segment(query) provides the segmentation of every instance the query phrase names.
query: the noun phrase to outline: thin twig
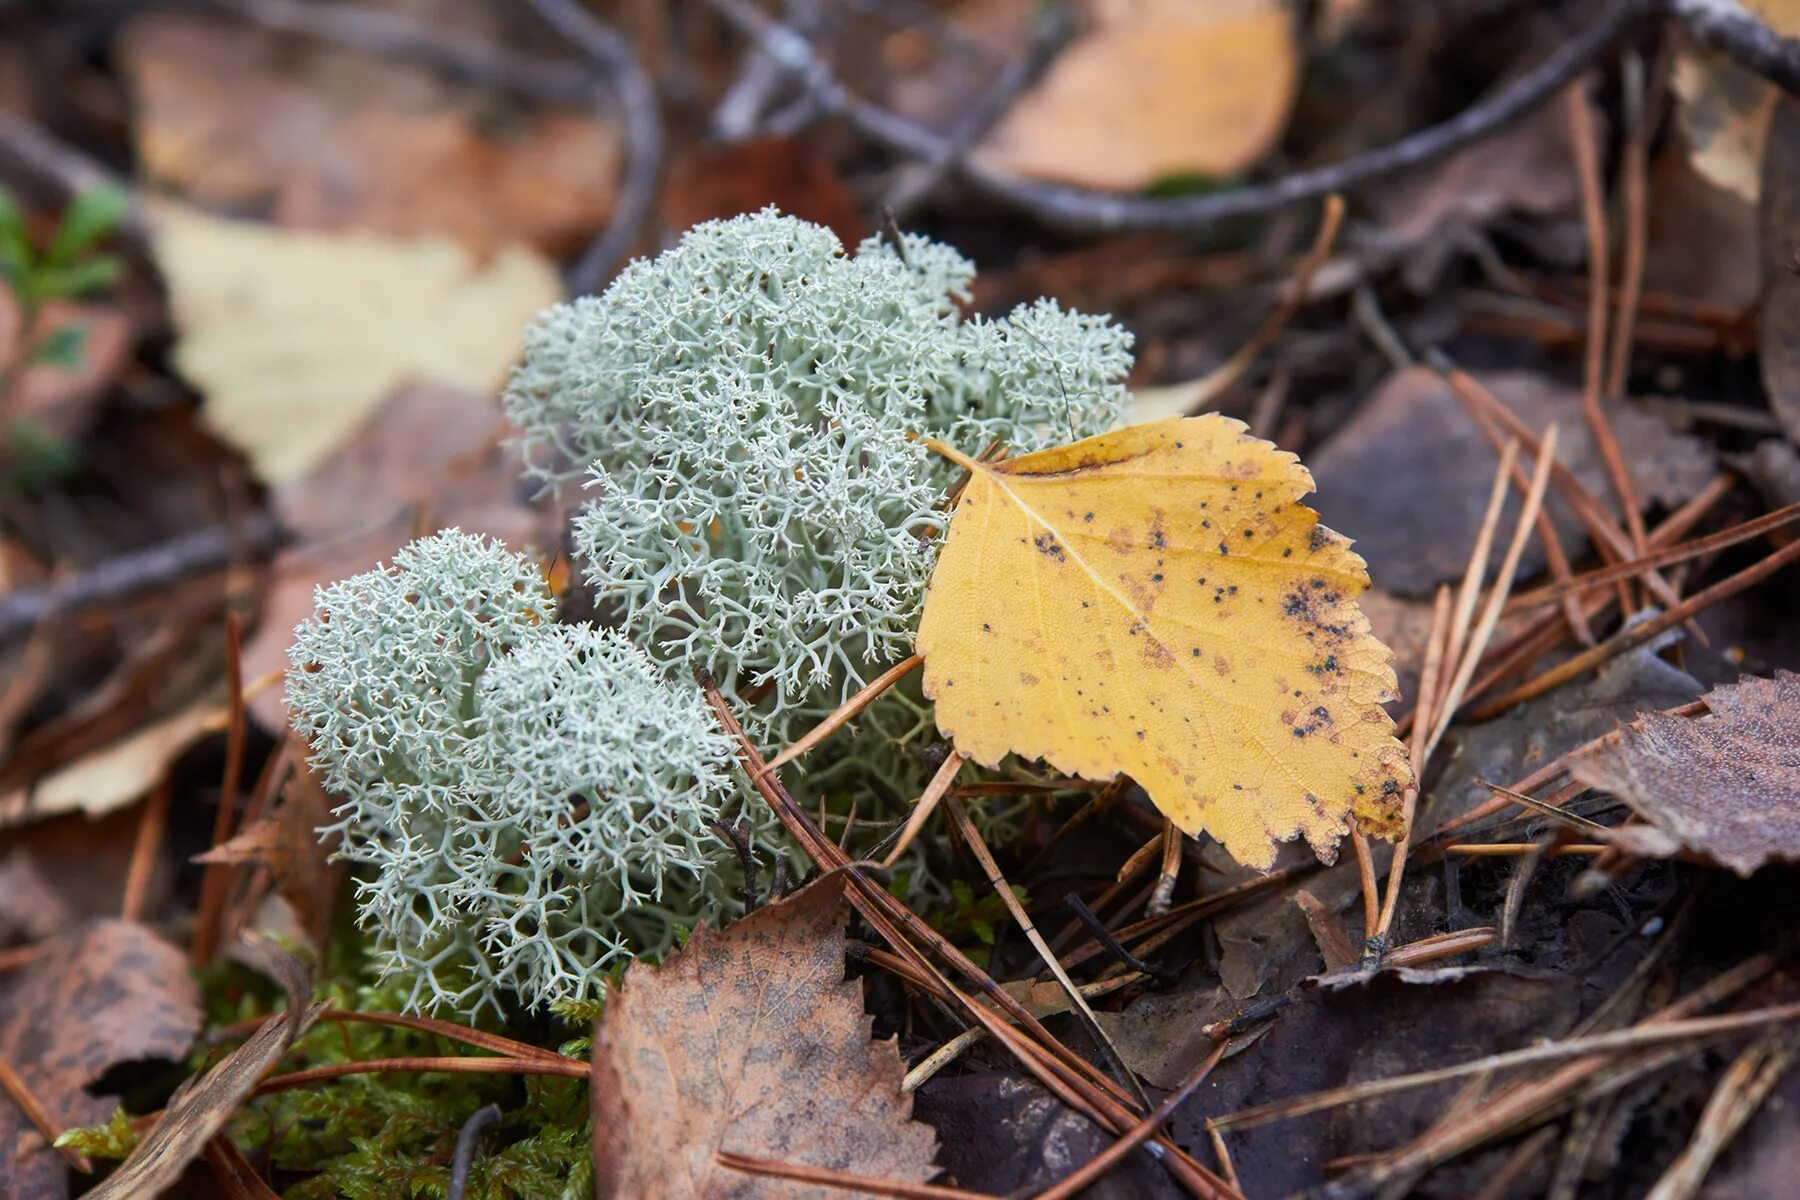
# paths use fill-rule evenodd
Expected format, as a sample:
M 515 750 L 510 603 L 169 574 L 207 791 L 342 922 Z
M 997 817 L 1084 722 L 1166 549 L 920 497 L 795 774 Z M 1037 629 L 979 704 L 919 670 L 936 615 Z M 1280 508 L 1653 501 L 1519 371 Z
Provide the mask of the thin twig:
M 1081 926 L 1117 960 L 1132 970 L 1166 983 L 1173 983 L 1180 973 L 1169 968 L 1157 967 L 1147 963 L 1120 944 L 1103 922 L 1074 892 L 1064 896 L 1064 903 L 1074 914 Z
M 1611 849 L 1610 845 L 1589 843 L 1570 843 L 1548 848 L 1537 843 L 1524 842 L 1520 843 L 1475 843 L 1453 844 L 1445 847 L 1443 852 L 1468 857 L 1521 857 L 1536 853 L 1542 853 L 1549 857 L 1588 856 L 1601 854 Z
M 1497 714 L 1518 703 L 1542 694 L 1621 654 L 1640 646 L 1689 619 L 1701 611 L 1762 581 L 1800 558 L 1800 540 L 1796 540 L 1753 565 L 1690 597 L 1676 606 L 1627 627 L 1600 645 L 1577 654 L 1499 697 L 1485 703 L 1471 716 L 1478 721 Z
M 216 849 L 229 840 L 236 825 L 238 802 L 248 730 L 241 665 L 242 643 L 238 614 L 228 611 L 225 622 L 225 671 L 228 694 L 228 712 L 226 758 L 209 849 Z M 210 964 L 220 940 L 226 899 L 236 872 L 232 863 L 207 862 L 195 921 L 190 961 L 197 967 Z
M 1014 101 L 1042 75 L 1072 40 L 1078 28 L 1071 3 L 1051 4 L 1034 19 L 1026 52 L 1008 63 L 999 76 L 974 102 L 961 122 L 935 152 L 922 162 L 904 167 L 889 190 L 884 206 L 896 219 L 904 219 L 923 202 L 996 124 L 1004 117 Z
M 1367 940 L 1380 947 L 1385 947 L 1397 910 L 1408 855 L 1413 835 L 1417 801 L 1432 744 L 1423 731 L 1435 725 L 1435 710 L 1431 720 L 1415 720 L 1410 748 L 1415 781 L 1404 791 L 1401 831 L 1392 855 L 1384 902 L 1373 935 Z M 1420 695 L 1422 699 L 1437 694 L 1440 673 L 1445 663 L 1445 653 L 1451 638 L 1451 608 L 1448 588 L 1440 587 L 1434 602 L 1433 624 L 1420 677 Z M 1479 657 L 1480 645 L 1471 645 L 1470 656 Z
M 1760 1106 L 1794 1061 L 1798 1048 L 1792 1038 L 1772 1032 L 1743 1051 L 1724 1074 L 1704 1110 L 1694 1136 L 1646 1196 L 1646 1200 L 1689 1200 L 1697 1194 L 1715 1159 Z
M 48 614 L 62 619 L 84 611 L 143 596 L 226 566 L 241 556 L 263 557 L 284 543 L 288 536 L 271 512 L 258 512 L 248 517 L 239 527 L 210 526 L 101 562 L 44 587 L 16 590 L 0 596 L 0 645 L 31 632 Z
M 1374 150 L 1265 183 L 1197 196 L 1164 198 L 1125 195 L 1022 178 L 970 157 L 955 161 L 955 171 L 975 188 L 1046 224 L 1065 229 L 1097 233 L 1158 230 L 1193 231 L 1232 218 L 1261 215 L 1430 164 L 1511 125 L 1536 110 L 1606 54 L 1641 10 L 1633 0 L 1612 0 L 1590 24 L 1562 42 L 1544 60 L 1452 118 Z M 747 0 L 711 0 L 712 6 L 807 86 L 823 111 L 844 118 L 863 135 L 899 154 L 930 159 L 942 153 L 941 136 L 849 92 L 807 38 L 770 18 Z
M 447 1194 L 449 1200 L 463 1200 L 477 1140 L 481 1132 L 501 1119 L 502 1113 L 498 1104 L 491 1103 L 475 1111 L 461 1126 L 455 1143 Z
M 1530 1046 L 1436 1069 L 1360 1083 L 1244 1109 L 1211 1120 L 1216 1127 L 1243 1129 L 1478 1074 L 1616 1051 L 1731 1035 L 1773 1024 L 1800 1021 L 1800 1004 L 1788 1004 L 1719 1016 L 1657 1022 L 1646 1021 L 1628 1029 Z
M 1634 552 L 1641 557 L 1646 551 L 1646 534 L 1636 488 L 1602 404 L 1606 353 L 1608 257 L 1604 198 L 1600 175 L 1598 141 L 1594 130 L 1586 83 L 1577 82 L 1566 93 L 1573 136 L 1572 141 L 1582 193 L 1583 221 L 1589 244 L 1589 311 L 1584 371 L 1583 412 L 1623 514 Z
M 1185 410 L 1192 412 L 1209 406 L 1234 385 L 1268 346 L 1272 344 L 1308 297 L 1312 279 L 1329 254 L 1341 227 L 1345 206 L 1342 196 L 1334 193 L 1326 197 L 1314 241 L 1301 262 L 1286 296 L 1254 333 L 1230 358 L 1199 380 L 1182 386 Z
M 568 274 L 566 282 L 572 296 L 596 292 L 629 253 L 656 203 L 663 160 L 663 125 L 656 88 L 643 68 L 629 40 L 573 0 L 527 0 L 541 18 L 598 66 L 622 113 L 627 146 L 625 171 L 607 227 L 583 252 Z
M 559 1062 L 537 1056 L 513 1058 L 477 1056 L 456 1056 L 440 1057 L 420 1056 L 356 1061 L 331 1064 L 268 1077 L 258 1084 L 255 1094 L 262 1095 L 356 1074 L 403 1072 L 474 1073 L 500 1073 L 561 1076 L 585 1079 L 591 1074 L 591 1064 L 579 1060 L 565 1059 Z
M 1800 519 L 1800 504 L 1793 504 L 1716 533 L 1651 552 L 1643 556 L 1584 573 L 1565 582 L 1547 585 L 1510 597 L 1507 612 L 1554 602 L 1568 595 L 1583 592 L 1642 574 L 1648 570 L 1701 557 L 1768 533 Z
M 1137 1125 L 1100 1153 L 1039 1194 L 1036 1200 L 1070 1200 L 1101 1178 L 1158 1130 L 1207 1078 L 1229 1048 L 1229 1042 L 1220 1042 L 1193 1073 Z
M 1624 211 L 1624 248 L 1617 304 L 1617 321 L 1613 331 L 1603 399 L 1623 400 L 1627 383 L 1635 320 L 1641 299 L 1647 244 L 1647 190 L 1649 127 L 1648 97 L 1643 56 L 1630 50 L 1623 56 L 1621 72 L 1626 137 L 1620 165 L 1620 187 Z
M 791 1163 L 722 1150 L 714 1152 L 714 1161 L 722 1167 L 747 1174 L 780 1179 L 901 1200 L 995 1200 L 990 1195 L 947 1186 L 896 1181 L 804 1164 Z
M 1008 882 L 979 832 L 956 797 L 951 795 L 945 798 L 944 808 L 960 835 L 974 854 L 989 883 L 1063 989 L 1091 1035 L 1106 1055 L 1118 1077 L 1127 1086 L 1144 1110 L 1152 1107 L 1135 1074 L 1130 1070 L 1080 990 L 1044 939 Z
M 168 815 L 172 789 L 171 783 L 166 775 L 152 789 L 143 807 L 123 890 L 120 913 L 121 919 L 128 921 L 141 921 L 152 874 L 161 846 Z
M 916 800 L 906 821 L 887 856 L 880 864 L 885 868 L 892 867 L 909 847 L 940 802 L 950 793 L 957 774 L 968 757 L 960 751 L 952 750 L 928 783 L 920 797 Z
M 915 653 L 891 667 L 862 688 L 790 746 L 768 761 L 766 770 L 774 771 L 807 753 L 837 730 L 846 724 L 883 693 L 922 664 L 922 658 Z
M 1424 750 L 1428 759 L 1461 703 L 1481 657 L 1485 652 L 1514 579 L 1523 550 L 1530 537 L 1535 518 L 1543 502 L 1548 481 L 1551 476 L 1558 430 L 1554 423 L 1546 429 L 1534 468 L 1531 486 L 1498 577 L 1479 622 L 1445 694 L 1442 705 L 1434 714 L 1434 728 Z
M 1572 826 L 1603 831 L 1606 827 L 1588 818 L 1564 811 L 1560 808 L 1547 802 L 1477 777 L 1474 781 L 1477 785 L 1488 789 L 1492 792 L 1503 795 L 1517 804 L 1531 808 L 1549 817 L 1554 821 Z
M 0 1090 L 7 1094 L 44 1138 L 69 1165 L 84 1173 L 93 1173 L 93 1164 L 82 1153 L 71 1147 L 55 1147 L 54 1143 L 61 1131 L 52 1117 L 37 1099 L 25 1082 L 4 1057 L 0 1057 Z M 9 1159 L 16 1147 L 8 1146 Z

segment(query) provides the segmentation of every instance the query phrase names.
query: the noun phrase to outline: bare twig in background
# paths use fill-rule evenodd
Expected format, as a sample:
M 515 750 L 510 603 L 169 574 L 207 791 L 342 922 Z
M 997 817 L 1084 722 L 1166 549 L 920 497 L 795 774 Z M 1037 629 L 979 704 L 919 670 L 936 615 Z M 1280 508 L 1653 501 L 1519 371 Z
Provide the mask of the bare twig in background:
M 225 10 L 242 19 L 273 30 L 303 34 L 367 52 L 414 62 L 464 79 L 540 99 L 585 105 L 592 103 L 596 84 L 591 70 L 575 62 L 560 62 L 517 53 L 483 40 L 374 7 L 357 4 L 287 0 L 213 0 Z
M 964 157 L 1001 120 L 1021 93 L 1034 84 L 1075 36 L 1077 23 L 1069 3 L 1052 4 L 1037 16 L 1025 54 L 1009 64 L 977 100 L 963 120 L 935 152 L 920 163 L 903 166 L 884 203 L 897 219 L 903 219 L 933 192 Z
M 570 0 L 528 0 L 541 18 L 598 65 L 621 110 L 627 146 L 624 175 L 608 226 L 569 270 L 566 283 L 573 296 L 597 291 L 630 252 L 657 199 L 663 156 L 663 125 L 657 91 L 628 40 L 616 30 Z
M 1786 91 L 1800 93 L 1800 40 L 1783 37 L 1759 21 L 1734 0 L 1661 0 L 1661 7 L 1680 22 L 1695 39 L 1707 47 L 1722 52 L 1747 69 L 1779 85 Z
M 1263 214 L 1434 162 L 1505 127 L 1538 108 L 1606 53 L 1642 9 L 1630 0 L 1613 0 L 1592 23 L 1571 37 L 1541 62 L 1489 97 L 1449 119 L 1383 147 L 1322 167 L 1291 174 L 1270 182 L 1198 196 L 1170 198 L 1130 196 L 1028 180 L 964 158 L 954 164 L 959 176 L 986 194 L 1054 227 L 1090 232 L 1199 229 L 1230 218 Z M 792 74 L 801 77 L 824 111 L 849 121 L 860 133 L 897 153 L 929 160 L 942 156 L 945 138 L 849 92 L 809 41 L 744 0 L 710 0 L 715 8 Z
M 226 566 L 238 559 L 260 558 L 283 544 L 288 536 L 272 513 L 260 512 L 250 515 L 240 527 L 210 526 L 95 564 L 53 584 L 0 595 L 0 644 L 29 633 L 48 613 L 64 619 L 73 613 L 140 596 Z

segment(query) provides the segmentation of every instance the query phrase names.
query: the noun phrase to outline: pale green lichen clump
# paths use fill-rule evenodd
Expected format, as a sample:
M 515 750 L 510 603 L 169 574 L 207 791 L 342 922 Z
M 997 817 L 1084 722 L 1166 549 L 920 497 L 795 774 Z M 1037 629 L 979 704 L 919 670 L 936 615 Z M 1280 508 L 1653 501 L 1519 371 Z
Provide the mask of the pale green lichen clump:
M 1039 302 L 998 321 L 962 320 L 957 309 L 975 272 L 950 248 L 908 235 L 901 250 L 871 239 L 849 257 L 831 231 L 769 211 L 696 226 L 670 252 L 630 265 L 604 293 L 550 309 L 527 331 L 527 354 L 506 395 L 507 414 L 523 431 L 528 461 L 546 479 L 585 479 L 590 499 L 575 520 L 575 542 L 590 581 L 634 639 L 662 662 L 706 665 L 759 736 L 785 737 L 909 650 L 942 523 L 939 507 L 950 472 L 909 436 L 930 433 L 975 453 L 996 439 L 1016 454 L 1105 430 L 1119 420 L 1130 337 L 1112 323 Z
M 673 683 L 617 631 L 553 624 L 555 605 L 531 564 L 503 547 L 449 530 L 400 550 L 391 565 L 319 590 L 315 617 L 299 629 L 287 686 L 294 725 L 313 746 L 313 763 L 343 802 L 336 812 L 343 856 L 372 869 L 358 884 L 361 920 L 375 929 L 388 968 L 414 978 L 413 1005 L 474 1012 L 512 991 L 530 1005 L 591 995 L 609 964 L 624 955 L 666 952 L 679 930 L 731 912 L 736 883 L 733 852 L 708 826 L 735 803 L 730 746 L 694 688 Z
M 559 626 L 545 583 L 521 556 L 452 530 L 414 543 L 380 569 L 318 591 L 316 616 L 299 630 L 287 689 L 293 721 L 334 793 L 343 855 L 367 869 L 358 882 L 361 919 L 376 930 L 389 967 L 414 979 L 413 1005 L 478 1010 L 512 991 L 530 1005 L 589 997 L 610 962 L 666 952 L 680 929 L 730 913 L 742 867 L 709 823 L 738 808 L 731 754 L 690 675 L 705 667 L 763 746 L 786 743 L 911 646 L 954 472 L 914 440 L 928 434 L 975 454 L 997 441 L 1015 455 L 1107 430 L 1120 418 L 1131 339 L 1112 323 L 1040 301 L 994 322 L 960 316 L 974 268 L 952 249 L 909 235 L 899 247 L 870 240 L 848 256 L 830 231 L 770 211 L 695 227 L 669 253 L 630 265 L 604 294 L 548 309 L 527 332 L 527 352 L 504 397 L 534 475 L 587 486 L 572 538 L 610 629 Z M 785 782 L 865 832 L 892 827 L 924 781 L 933 721 L 913 679 L 876 703 L 855 730 L 786 772 Z M 765 847 L 775 824 L 764 804 L 745 807 Z M 975 819 L 1004 837 L 1005 813 L 988 808 Z M 916 889 L 930 880 L 917 851 L 908 869 Z

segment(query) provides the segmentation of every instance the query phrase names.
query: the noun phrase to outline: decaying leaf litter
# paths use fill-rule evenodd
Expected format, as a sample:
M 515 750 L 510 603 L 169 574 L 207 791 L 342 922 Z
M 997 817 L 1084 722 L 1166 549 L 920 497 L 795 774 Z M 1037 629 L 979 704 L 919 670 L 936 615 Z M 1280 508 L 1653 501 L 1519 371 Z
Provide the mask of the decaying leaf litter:
M 0 1179 L 22 1196 L 216 1189 L 230 1195 L 1403 1195 L 1720 1197 L 1781 1194 L 1794 1150 L 1795 683 L 1790 292 L 1793 17 L 1781 4 L 1593 3 L 1500 6 L 1421 24 L 1402 5 L 1150 4 L 835 6 L 823 22 L 771 5 L 317 6 L 245 0 L 208 13 L 0 14 L 0 422 L 0 996 Z M 584 575 L 599 513 L 570 541 L 572 497 L 523 480 L 497 396 L 534 307 L 608 284 L 626 254 L 657 255 L 695 223 L 774 205 L 830 227 L 874 272 L 927 269 L 946 242 L 982 266 L 942 318 L 972 329 L 953 371 L 971 407 L 882 443 L 933 495 L 898 531 L 933 567 L 905 643 L 797 718 L 771 711 L 770 688 L 642 644 L 734 770 L 738 801 L 707 832 L 731 907 L 675 930 L 661 963 L 608 959 L 579 1000 L 417 1014 L 365 926 L 369 876 L 326 861 L 332 807 L 284 710 L 280 669 L 314 586 L 353 576 L 447 525 L 527 551 L 567 627 L 616 619 Z M 1136 339 L 1122 429 L 1079 427 L 1112 400 L 1017 309 L 1040 296 L 1111 316 Z M 964 438 L 992 378 L 1044 405 L 1009 437 Z M 825 658 L 862 653 L 849 624 L 810 636 Z M 552 823 L 578 832 L 612 796 L 592 795 Z M 1031 331 L 987 350 L 975 314 Z M 501 842 L 495 870 L 539 860 Z

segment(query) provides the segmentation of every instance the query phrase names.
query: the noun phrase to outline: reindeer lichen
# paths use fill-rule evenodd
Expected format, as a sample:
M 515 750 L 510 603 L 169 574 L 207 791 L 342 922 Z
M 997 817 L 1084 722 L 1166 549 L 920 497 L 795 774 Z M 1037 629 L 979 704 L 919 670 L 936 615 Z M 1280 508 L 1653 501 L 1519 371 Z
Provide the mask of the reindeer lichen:
M 550 309 L 528 331 L 526 356 L 505 397 L 533 470 L 548 480 L 586 479 L 590 499 L 574 526 L 587 577 L 633 637 L 662 662 L 704 663 L 761 735 L 786 736 L 909 649 L 935 551 L 946 472 L 910 435 L 944 436 L 975 451 L 998 439 L 1015 454 L 1101 431 L 1119 419 L 1130 337 L 1112 323 L 1040 302 L 995 322 L 959 318 L 974 268 L 953 250 L 918 236 L 866 242 L 850 257 L 829 230 L 769 211 L 698 225 L 662 256 L 633 263 L 603 294 Z
M 732 853 L 709 827 L 734 800 L 731 748 L 694 689 L 669 682 L 644 654 L 616 631 L 554 624 L 555 604 L 531 564 L 502 546 L 449 530 L 409 545 L 387 566 L 319 590 L 315 616 L 298 630 L 287 687 L 294 725 L 312 747 L 314 765 L 343 801 L 336 813 L 343 856 L 370 869 L 358 882 L 360 917 L 377 931 L 387 967 L 414 979 L 413 1006 L 476 1011 L 510 991 L 532 1005 L 587 996 L 612 962 L 625 954 L 662 954 L 681 930 L 729 912 L 736 885 Z

